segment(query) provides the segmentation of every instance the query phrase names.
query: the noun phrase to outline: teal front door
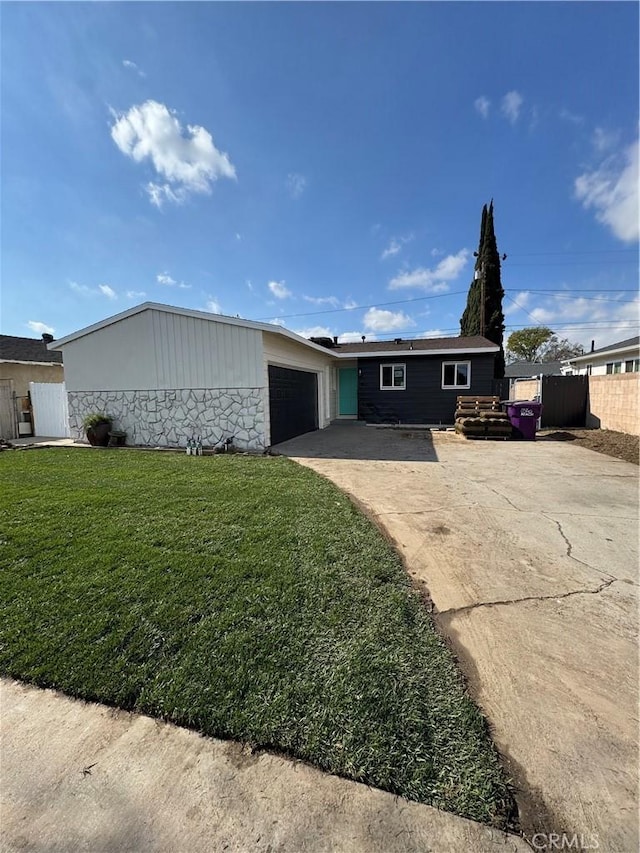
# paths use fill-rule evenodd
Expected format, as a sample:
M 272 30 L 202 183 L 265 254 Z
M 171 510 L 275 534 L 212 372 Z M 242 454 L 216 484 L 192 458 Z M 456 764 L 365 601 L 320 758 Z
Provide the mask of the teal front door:
M 339 409 L 338 414 L 341 416 L 357 416 L 358 410 L 358 398 L 357 389 L 358 383 L 357 368 L 339 368 L 338 373 L 339 403 Z

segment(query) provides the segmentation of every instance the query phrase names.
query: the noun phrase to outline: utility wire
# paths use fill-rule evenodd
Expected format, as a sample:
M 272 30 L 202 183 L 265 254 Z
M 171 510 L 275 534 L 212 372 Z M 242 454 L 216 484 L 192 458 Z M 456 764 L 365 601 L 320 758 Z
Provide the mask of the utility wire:
M 403 300 L 395 300 L 382 303 L 378 302 L 365 305 L 357 305 L 346 308 L 333 308 L 307 312 L 300 312 L 292 314 L 277 314 L 282 319 L 286 319 L 315 316 L 384 307 L 409 304 L 429 300 L 454 296 L 468 293 L 468 290 L 462 290 L 411 298 Z M 527 290 L 533 295 L 537 294 L 552 295 L 556 294 L 565 298 L 577 298 L 576 296 L 568 293 L 564 290 Z M 637 288 L 620 289 L 606 288 L 608 293 L 639 293 Z M 576 291 L 575 294 L 590 293 L 601 293 L 603 289 L 585 289 Z M 258 322 L 264 322 L 273 318 L 273 314 L 260 318 L 253 318 Z M 523 292 L 517 288 L 506 288 L 505 295 L 511 292 Z M 598 297 L 603 301 L 607 301 L 607 297 Z M 585 299 L 595 299 L 596 297 L 581 297 Z M 613 299 L 608 301 L 619 302 Z M 621 305 L 626 303 L 619 301 Z

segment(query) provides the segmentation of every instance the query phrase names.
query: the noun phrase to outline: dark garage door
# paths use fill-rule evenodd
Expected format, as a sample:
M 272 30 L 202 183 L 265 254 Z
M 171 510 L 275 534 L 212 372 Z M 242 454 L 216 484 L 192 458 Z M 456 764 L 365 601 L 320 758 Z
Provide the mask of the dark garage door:
M 318 428 L 317 411 L 317 375 L 312 373 L 274 366 L 269 366 L 269 388 L 271 444 L 274 445 Z

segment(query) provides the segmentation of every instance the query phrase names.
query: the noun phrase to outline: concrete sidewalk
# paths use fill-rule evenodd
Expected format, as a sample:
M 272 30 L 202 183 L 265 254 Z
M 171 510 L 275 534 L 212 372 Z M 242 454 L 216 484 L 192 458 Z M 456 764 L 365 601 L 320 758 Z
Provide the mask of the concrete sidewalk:
M 2 714 L 1 809 L 2 853 L 76 853 L 246 853 L 459 853 L 526 853 L 530 850 L 521 838 L 321 772 L 300 762 L 264 753 L 253 755 L 236 743 L 209 738 L 150 718 L 66 698 L 62 695 L 5 680 L 0 685 Z
M 78 445 L 83 446 L 85 445 L 77 443 L 73 438 L 47 437 L 39 437 L 24 437 L 11 439 L 11 444 L 15 447 L 61 447 Z
M 518 787 L 517 797 L 524 834 L 532 840 L 536 833 L 581 836 L 584 844 L 605 853 L 638 851 L 638 466 L 559 442 L 468 442 L 450 433 L 394 432 L 385 446 L 386 431 L 354 426 L 301 436 L 276 448 L 324 475 L 354 497 L 394 539 L 412 577 L 432 595 L 437 623 L 454 647 L 473 694 L 491 723 L 494 738 Z M 387 448 L 375 458 L 380 443 Z

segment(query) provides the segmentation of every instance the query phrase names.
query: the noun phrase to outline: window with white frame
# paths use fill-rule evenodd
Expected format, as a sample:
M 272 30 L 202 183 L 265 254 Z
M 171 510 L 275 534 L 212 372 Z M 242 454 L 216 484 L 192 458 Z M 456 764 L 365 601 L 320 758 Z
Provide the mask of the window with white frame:
M 380 390 L 406 390 L 406 364 L 380 364 Z
M 625 361 L 625 373 L 634 372 L 640 372 L 640 359 L 634 359 Z
M 622 364 L 621 360 L 616 362 L 611 362 L 606 364 L 606 374 L 618 374 L 622 372 Z
M 471 384 L 471 364 L 469 360 L 462 362 L 442 362 L 442 389 L 469 389 Z

